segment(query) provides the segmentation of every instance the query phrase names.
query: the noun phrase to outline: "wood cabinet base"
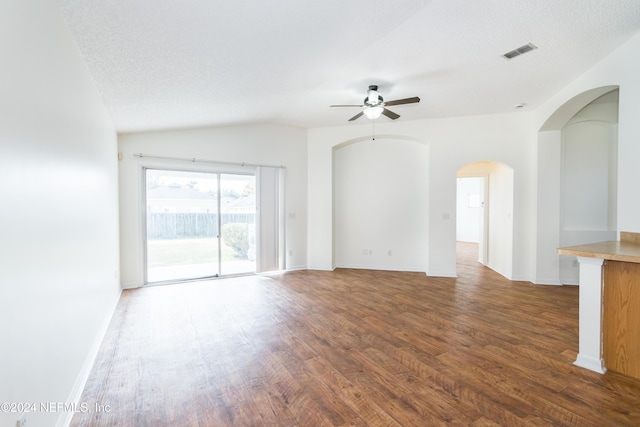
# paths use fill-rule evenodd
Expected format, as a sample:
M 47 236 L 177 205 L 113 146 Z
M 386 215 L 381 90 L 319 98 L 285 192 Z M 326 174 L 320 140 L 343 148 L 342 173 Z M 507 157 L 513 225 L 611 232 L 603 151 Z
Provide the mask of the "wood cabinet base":
M 603 317 L 603 353 L 606 368 L 635 378 L 640 379 L 640 264 L 615 261 L 607 261 L 604 270 Z

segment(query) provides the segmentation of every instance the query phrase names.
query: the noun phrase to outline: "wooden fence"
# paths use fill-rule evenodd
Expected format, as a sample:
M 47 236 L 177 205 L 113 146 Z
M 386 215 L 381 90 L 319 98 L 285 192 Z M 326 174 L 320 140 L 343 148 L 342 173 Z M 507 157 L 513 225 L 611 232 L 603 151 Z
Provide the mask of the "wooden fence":
M 218 213 L 150 213 L 147 217 L 147 239 L 169 239 L 192 238 L 215 237 L 219 235 L 218 226 Z M 221 213 L 221 225 L 229 223 L 245 223 L 253 224 L 255 221 L 255 213 Z

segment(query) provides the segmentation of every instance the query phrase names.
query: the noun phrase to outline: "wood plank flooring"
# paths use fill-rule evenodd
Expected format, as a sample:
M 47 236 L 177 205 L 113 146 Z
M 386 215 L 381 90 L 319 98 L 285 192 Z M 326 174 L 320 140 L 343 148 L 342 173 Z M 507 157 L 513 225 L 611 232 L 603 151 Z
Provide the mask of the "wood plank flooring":
M 74 415 L 72 426 L 549 426 L 640 426 L 640 382 L 612 372 L 600 375 L 573 365 L 578 347 L 578 288 L 537 286 L 524 282 L 511 282 L 475 262 L 474 245 L 459 245 L 458 278 L 433 278 L 417 273 L 339 269 L 333 272 L 300 271 L 267 277 L 245 277 L 139 289 L 124 292 L 81 400 L 93 411 Z

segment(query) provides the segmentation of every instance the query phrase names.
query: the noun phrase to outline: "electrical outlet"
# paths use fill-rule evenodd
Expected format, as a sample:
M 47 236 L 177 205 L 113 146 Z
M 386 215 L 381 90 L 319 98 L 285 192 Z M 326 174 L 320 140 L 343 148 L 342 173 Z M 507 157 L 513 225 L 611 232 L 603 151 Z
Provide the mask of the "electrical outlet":
M 25 427 L 27 426 L 26 413 L 22 413 L 22 414 L 16 423 L 16 427 Z

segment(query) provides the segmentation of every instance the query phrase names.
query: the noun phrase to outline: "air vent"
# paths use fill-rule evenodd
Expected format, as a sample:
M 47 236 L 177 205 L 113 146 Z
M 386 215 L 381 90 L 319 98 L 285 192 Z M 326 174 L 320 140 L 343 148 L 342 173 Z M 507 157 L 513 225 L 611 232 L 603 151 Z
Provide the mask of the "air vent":
M 529 43 L 509 52 L 506 53 L 501 56 L 505 58 L 506 59 L 512 59 L 523 54 L 531 51 L 538 48 L 536 46 L 530 43 Z

